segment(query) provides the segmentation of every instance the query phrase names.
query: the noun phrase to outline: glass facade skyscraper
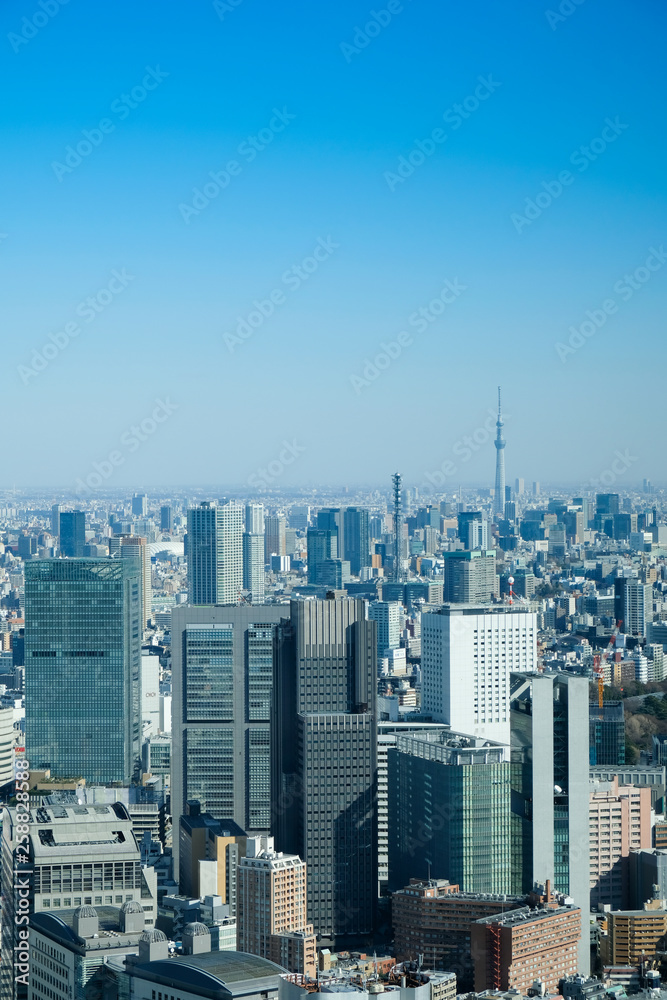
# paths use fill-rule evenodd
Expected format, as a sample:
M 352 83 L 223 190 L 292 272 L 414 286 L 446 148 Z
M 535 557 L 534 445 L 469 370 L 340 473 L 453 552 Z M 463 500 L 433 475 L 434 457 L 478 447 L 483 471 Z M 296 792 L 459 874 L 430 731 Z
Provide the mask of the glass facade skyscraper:
M 137 559 L 40 559 L 26 563 L 25 618 L 26 750 L 33 768 L 50 767 L 53 777 L 82 776 L 90 783 L 130 782 L 139 759 L 141 730 L 140 677 L 142 598 L 141 564 Z
M 61 511 L 59 517 L 60 545 L 60 556 L 71 558 L 79 558 L 83 556 L 83 550 L 85 543 L 85 513 L 81 511 Z
M 625 765 L 625 731 L 624 708 L 623 702 L 615 701 L 605 701 L 601 709 L 597 703 L 591 703 L 589 709 L 590 766 L 600 765 L 613 766 Z
M 343 558 L 350 561 L 350 570 L 353 575 L 358 576 L 362 568 L 371 566 L 369 519 L 369 512 L 367 508 L 359 507 L 347 507 L 344 512 L 343 522 L 344 526 L 344 551 Z

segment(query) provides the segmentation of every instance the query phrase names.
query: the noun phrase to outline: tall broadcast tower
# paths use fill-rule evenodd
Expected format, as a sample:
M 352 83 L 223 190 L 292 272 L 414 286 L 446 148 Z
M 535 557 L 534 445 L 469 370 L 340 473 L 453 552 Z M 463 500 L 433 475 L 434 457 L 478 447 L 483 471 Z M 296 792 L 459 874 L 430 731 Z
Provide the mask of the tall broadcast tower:
M 502 429 L 504 425 L 501 412 L 501 388 L 499 385 L 498 390 L 498 416 L 496 424 L 497 431 L 495 440 L 496 456 L 496 467 L 494 501 L 493 509 L 494 515 L 504 516 L 505 494 L 505 466 L 504 451 L 506 443 L 502 433 Z
M 402 515 L 401 476 L 398 472 L 392 476 L 394 507 L 394 527 L 395 545 L 393 574 L 394 582 L 400 582 L 402 577 L 401 566 Z

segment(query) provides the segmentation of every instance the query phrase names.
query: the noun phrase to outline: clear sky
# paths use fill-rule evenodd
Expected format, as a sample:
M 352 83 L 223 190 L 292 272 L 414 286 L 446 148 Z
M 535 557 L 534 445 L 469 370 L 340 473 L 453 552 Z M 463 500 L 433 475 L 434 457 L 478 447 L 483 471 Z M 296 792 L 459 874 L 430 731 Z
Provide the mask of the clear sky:
M 412 484 L 454 462 L 446 483 L 493 481 L 494 452 L 483 428 L 501 383 L 505 400 L 508 478 L 589 481 L 610 467 L 617 450 L 628 457 L 623 481 L 664 480 L 665 306 L 667 283 L 665 176 L 666 9 L 656 0 L 537 0 L 442 2 L 434 0 L 289 0 L 152 0 L 5 0 L 0 7 L 0 68 L 3 91 L 0 235 L 5 455 L 1 485 L 73 485 L 99 467 L 108 485 L 242 484 L 272 461 L 277 483 L 385 483 L 397 467 Z M 465 437 L 476 433 L 481 444 L 468 454 Z

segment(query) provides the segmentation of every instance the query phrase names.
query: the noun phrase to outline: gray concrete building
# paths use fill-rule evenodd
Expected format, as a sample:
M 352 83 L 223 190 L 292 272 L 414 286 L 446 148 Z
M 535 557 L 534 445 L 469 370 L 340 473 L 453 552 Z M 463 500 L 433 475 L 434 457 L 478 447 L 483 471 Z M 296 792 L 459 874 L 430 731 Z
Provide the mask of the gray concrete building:
M 172 721 L 172 804 L 173 828 L 177 831 L 188 800 L 199 800 L 202 813 L 208 813 L 218 820 L 232 820 L 251 835 L 270 832 L 270 724 L 274 628 L 286 609 L 279 606 L 227 605 L 223 606 L 179 606 L 172 610 L 172 670 L 173 692 Z M 174 841 L 175 870 L 178 871 L 178 837 Z

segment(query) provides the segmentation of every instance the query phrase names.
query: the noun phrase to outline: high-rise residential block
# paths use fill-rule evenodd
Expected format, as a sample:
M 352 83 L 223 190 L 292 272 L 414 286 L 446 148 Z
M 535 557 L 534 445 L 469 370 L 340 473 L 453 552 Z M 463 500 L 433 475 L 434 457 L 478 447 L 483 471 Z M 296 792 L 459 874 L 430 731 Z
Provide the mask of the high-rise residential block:
M 463 551 L 457 550 L 444 553 L 444 602 L 474 604 L 489 604 L 499 593 L 499 582 L 496 570 L 496 555 L 494 550 L 476 549 L 472 551 Z
M 372 933 L 377 892 L 376 624 L 366 618 L 363 600 L 335 599 L 291 602 L 289 619 L 283 619 L 277 630 L 274 669 L 272 728 L 272 827 L 279 850 L 300 856 L 308 865 L 308 918 L 321 940 L 339 944 L 356 941 Z
M 652 621 L 653 607 L 653 584 L 641 582 L 638 578 L 625 578 L 622 582 L 622 619 L 624 632 L 630 635 L 645 636 L 648 623 Z
M 85 513 L 81 511 L 61 511 L 59 516 L 60 536 L 60 555 L 69 558 L 79 558 L 83 556 L 83 548 L 85 544 Z
M 134 559 L 140 561 L 142 572 L 142 628 L 145 628 L 152 614 L 152 569 L 150 551 L 148 547 L 146 538 L 131 534 L 113 535 L 109 540 L 109 555 L 117 557 Z
M 245 857 L 240 859 L 237 871 L 238 891 L 237 914 L 237 951 L 261 956 L 277 963 L 291 972 L 316 977 L 316 941 L 312 926 L 307 917 L 306 865 L 298 856 L 275 851 L 272 836 L 248 839 Z
M 85 559 L 39 559 L 26 564 L 25 615 L 26 748 L 32 767 L 50 767 L 53 777 L 82 776 L 90 783 L 130 782 L 139 765 L 141 730 L 140 674 L 142 602 L 141 563 L 134 559 Z
M 462 511 L 457 514 L 458 535 L 466 550 L 483 549 L 485 552 L 488 548 L 488 523 L 482 511 Z
M 369 604 L 368 611 L 368 617 L 377 623 L 377 648 L 379 657 L 385 657 L 388 650 L 399 648 L 400 642 L 402 611 L 400 602 L 394 601 L 374 601 Z
M 487 740 L 475 740 L 452 732 L 446 735 L 431 731 L 409 735 L 397 735 L 395 745 L 387 750 L 388 789 L 389 888 L 396 889 L 407 884 L 411 878 L 435 877 L 457 883 L 467 892 L 508 893 L 513 892 L 511 807 L 511 766 L 503 746 L 491 746 Z
M 175 831 L 190 799 L 198 800 L 202 811 L 221 821 L 232 820 L 249 834 L 269 832 L 270 823 L 270 728 L 274 629 L 285 609 L 279 606 L 243 605 L 222 607 L 177 606 L 172 611 L 172 668 L 173 690 L 172 732 L 173 744 L 172 769 L 172 812 Z M 174 850 L 178 856 L 178 845 L 175 841 Z
M 513 780 L 512 801 L 514 832 L 513 857 L 523 880 L 522 889 L 528 892 L 535 883 L 551 885 L 556 893 L 572 897 L 581 911 L 583 931 L 579 945 L 577 972 L 588 975 L 590 960 L 588 925 L 590 906 L 589 815 L 589 719 L 587 678 L 563 673 L 526 674 L 513 673 L 511 680 L 511 729 Z
M 359 507 L 347 507 L 344 512 L 343 523 L 344 549 L 342 555 L 344 559 L 350 561 L 350 570 L 353 576 L 360 575 L 362 568 L 371 566 L 369 520 L 369 512 L 367 508 Z
M 526 995 L 536 981 L 540 981 L 548 993 L 557 994 L 560 980 L 580 971 L 578 964 L 578 949 L 583 930 L 589 937 L 588 920 L 583 926 L 582 910 L 570 904 L 534 908 L 524 907 L 505 914 L 498 914 L 480 919 L 471 925 L 471 946 L 475 968 L 475 991 L 480 992 L 486 990 L 516 991 L 520 995 Z
M 198 507 L 188 509 L 188 543 L 187 552 L 189 603 L 195 605 L 211 605 L 236 604 L 243 586 L 243 507 L 239 504 L 228 501 L 220 504 L 204 502 Z
M 601 939 L 601 958 L 604 964 L 610 964 L 616 966 L 636 966 L 658 960 L 664 949 L 664 940 L 667 933 L 667 912 L 658 901 L 653 901 L 643 909 L 610 912 L 607 916 L 607 935 Z
M 590 900 L 592 909 L 604 904 L 610 904 L 612 909 L 621 909 L 630 905 L 630 880 L 629 859 L 631 851 L 652 848 L 651 817 L 651 793 L 649 787 L 619 786 L 618 779 L 614 778 L 611 782 L 591 782 L 589 813 L 590 847 Z
M 287 521 L 285 515 L 267 515 L 264 520 L 265 522 L 265 563 L 269 563 L 271 555 L 285 556 L 287 554 L 286 547 L 286 531 Z
M 447 723 L 458 732 L 490 739 L 506 744 L 510 742 L 510 671 L 530 672 L 537 669 L 537 622 L 535 613 L 510 605 L 485 606 L 449 604 L 436 611 L 422 614 L 422 708 L 436 720 Z

